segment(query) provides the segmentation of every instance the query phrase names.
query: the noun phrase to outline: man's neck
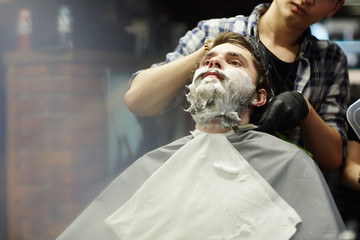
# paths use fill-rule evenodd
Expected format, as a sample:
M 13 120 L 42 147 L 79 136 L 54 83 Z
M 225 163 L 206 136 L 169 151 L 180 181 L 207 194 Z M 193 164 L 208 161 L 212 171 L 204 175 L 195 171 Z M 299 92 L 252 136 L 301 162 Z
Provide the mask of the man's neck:
M 205 126 L 198 124 L 196 124 L 195 128 L 203 132 L 212 133 L 226 133 L 232 130 L 232 128 L 227 128 L 223 127 L 220 123 L 216 122 L 209 122 L 211 123 L 207 123 Z
M 196 122 L 195 128 L 203 132 L 212 133 L 226 133 L 232 130 L 232 128 L 230 127 L 226 127 L 222 126 L 219 120 L 213 119 L 215 120 L 208 121 L 205 125 L 201 125 L 197 123 Z M 241 122 L 240 120 L 239 125 L 241 125 L 248 124 L 250 121 L 249 115 L 249 111 L 244 111 L 240 116 Z
M 297 29 L 292 27 L 284 19 L 282 20 L 275 16 L 279 14 L 275 6 L 271 6 L 264 15 L 260 17 L 259 23 L 258 30 L 259 37 L 262 42 L 268 49 L 282 60 L 286 62 L 293 62 L 297 52 L 300 45 L 300 41 L 299 40 L 305 29 Z

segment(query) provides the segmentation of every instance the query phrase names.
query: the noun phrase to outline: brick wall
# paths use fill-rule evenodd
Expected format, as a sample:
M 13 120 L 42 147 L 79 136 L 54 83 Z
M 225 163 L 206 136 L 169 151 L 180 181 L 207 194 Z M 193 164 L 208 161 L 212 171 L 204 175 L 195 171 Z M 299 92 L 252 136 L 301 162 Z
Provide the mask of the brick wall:
M 93 58 L 94 52 L 65 55 L 61 53 L 44 54 L 27 52 L 29 53 L 10 53 L 4 58 L 7 65 L 7 181 L 8 215 L 8 231 L 9 239 L 43 240 L 54 239 L 61 233 L 99 192 L 99 187 L 106 177 L 107 157 L 107 125 L 106 94 L 106 71 L 107 61 L 112 58 Z

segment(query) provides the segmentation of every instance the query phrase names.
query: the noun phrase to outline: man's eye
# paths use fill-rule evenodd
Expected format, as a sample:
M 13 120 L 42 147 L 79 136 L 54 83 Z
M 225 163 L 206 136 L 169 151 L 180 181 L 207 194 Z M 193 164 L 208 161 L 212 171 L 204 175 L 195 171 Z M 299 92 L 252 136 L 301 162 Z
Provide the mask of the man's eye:
M 242 64 L 238 61 L 231 61 L 230 64 L 236 66 L 241 66 Z
M 206 66 L 210 64 L 210 61 L 208 60 L 203 61 L 203 64 L 201 65 Z

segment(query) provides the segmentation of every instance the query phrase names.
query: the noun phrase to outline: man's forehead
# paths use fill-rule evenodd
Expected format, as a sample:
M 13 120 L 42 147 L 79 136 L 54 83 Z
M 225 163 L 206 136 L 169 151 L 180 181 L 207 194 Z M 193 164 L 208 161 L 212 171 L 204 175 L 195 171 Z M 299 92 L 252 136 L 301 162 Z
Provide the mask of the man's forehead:
M 249 50 L 244 47 L 235 44 L 229 43 L 225 43 L 216 46 L 210 50 L 212 51 L 208 52 L 211 54 L 211 52 L 222 53 L 228 53 L 233 55 L 237 54 L 241 55 L 240 54 L 247 58 L 249 60 L 251 60 L 251 54 Z

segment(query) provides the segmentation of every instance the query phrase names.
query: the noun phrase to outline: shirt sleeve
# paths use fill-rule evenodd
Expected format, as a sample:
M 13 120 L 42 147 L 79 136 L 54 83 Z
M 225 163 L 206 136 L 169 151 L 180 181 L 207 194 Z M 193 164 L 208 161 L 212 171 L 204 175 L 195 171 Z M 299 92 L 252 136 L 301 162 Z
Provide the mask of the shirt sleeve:
M 190 54 L 200 48 L 205 40 L 206 36 L 206 31 L 204 30 L 208 29 L 208 27 L 206 23 L 206 21 L 202 21 L 198 23 L 197 27 L 187 32 L 184 36 L 179 39 L 179 43 L 173 52 L 168 53 L 167 52 L 165 61 L 157 63 L 154 63 L 151 67 L 155 67 L 160 66 L 173 61 Z M 136 76 L 143 70 L 139 70 L 133 74 L 130 80 L 129 85 L 129 87 L 131 83 Z
M 346 111 L 349 104 L 350 98 L 350 88 L 348 68 L 347 59 L 344 53 L 340 47 L 333 43 L 330 47 L 330 51 L 328 51 L 325 57 L 327 63 L 323 66 L 328 66 L 329 70 L 324 72 L 325 83 L 323 84 L 327 85 L 327 89 L 326 93 L 324 93 L 322 101 L 323 102 L 319 114 L 324 120 L 330 126 L 338 130 L 342 138 L 344 150 L 343 153 L 343 159 L 345 159 L 347 152 L 347 134 Z
M 182 37 L 179 39 L 179 43 L 173 52 L 168 53 L 166 56 L 166 60 L 162 62 L 153 64 L 151 67 L 157 67 L 176 60 L 180 58 L 188 55 L 194 52 L 203 46 L 204 41 L 208 38 L 212 40 L 217 36 L 219 32 L 223 31 L 222 27 L 227 21 L 227 19 L 213 19 L 200 21 L 196 27 L 189 31 Z M 174 108 L 179 106 L 183 107 L 186 105 L 186 101 L 185 94 L 186 88 L 185 88 L 177 94 L 169 104 L 162 112 L 163 113 L 168 111 Z M 129 87 L 135 77 L 143 70 L 140 70 L 135 73 L 132 76 L 129 83 Z
M 214 40 L 220 32 L 229 31 L 233 31 L 245 34 L 246 27 L 247 21 L 247 17 L 241 16 L 237 16 L 230 18 L 223 18 L 204 20 L 200 21 L 195 28 L 187 32 L 184 36 L 180 38 L 177 46 L 174 51 L 167 54 L 165 61 L 158 63 L 153 64 L 151 67 L 155 67 L 171 62 L 180 58 L 188 55 L 194 52 L 203 46 L 205 39 Z M 137 74 L 138 74 L 143 70 L 137 71 L 139 72 L 134 73 L 130 80 L 130 84 Z

